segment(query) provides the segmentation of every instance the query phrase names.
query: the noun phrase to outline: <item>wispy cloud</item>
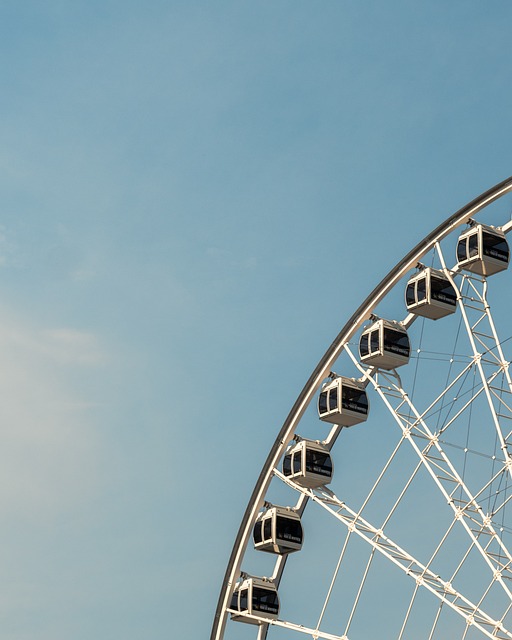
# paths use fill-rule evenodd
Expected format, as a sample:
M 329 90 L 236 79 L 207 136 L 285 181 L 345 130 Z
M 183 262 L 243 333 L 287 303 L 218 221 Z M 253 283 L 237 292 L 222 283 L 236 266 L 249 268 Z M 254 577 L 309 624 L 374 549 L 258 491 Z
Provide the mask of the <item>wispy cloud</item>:
M 0 324 L 0 455 L 0 512 L 3 517 L 14 512 L 25 518 L 51 517 L 62 510 L 74 500 L 87 498 L 97 488 L 95 468 L 99 446 L 97 431 L 88 422 L 87 411 L 92 401 L 72 382 L 77 369 L 100 367 L 106 359 L 94 335 L 69 328 L 44 329 L 21 324 L 17 319 L 4 319 Z
M 5 265 L 9 263 L 11 259 L 15 252 L 15 244 L 8 238 L 8 234 L 5 226 L 0 224 L 0 267 Z

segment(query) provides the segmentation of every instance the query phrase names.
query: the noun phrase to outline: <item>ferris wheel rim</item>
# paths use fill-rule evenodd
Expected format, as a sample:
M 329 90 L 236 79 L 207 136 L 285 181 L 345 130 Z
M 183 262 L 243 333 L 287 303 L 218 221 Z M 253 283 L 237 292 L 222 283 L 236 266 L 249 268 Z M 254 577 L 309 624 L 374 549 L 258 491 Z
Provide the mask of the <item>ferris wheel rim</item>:
M 343 350 L 344 346 L 368 319 L 377 305 L 421 258 L 437 244 L 457 228 L 466 223 L 481 210 L 512 191 L 512 176 L 490 188 L 459 209 L 427 235 L 396 264 L 366 298 L 348 320 L 324 354 L 313 371 L 293 405 L 274 442 L 267 457 L 250 498 L 239 528 L 228 563 L 222 585 L 214 618 L 210 640 L 222 640 L 228 616 L 228 605 L 234 585 L 239 577 L 242 559 L 249 541 L 254 520 L 264 501 L 264 496 L 270 482 L 273 470 L 287 447 L 304 412 L 330 370 L 331 366 Z M 281 572 L 283 571 L 287 556 L 283 556 Z

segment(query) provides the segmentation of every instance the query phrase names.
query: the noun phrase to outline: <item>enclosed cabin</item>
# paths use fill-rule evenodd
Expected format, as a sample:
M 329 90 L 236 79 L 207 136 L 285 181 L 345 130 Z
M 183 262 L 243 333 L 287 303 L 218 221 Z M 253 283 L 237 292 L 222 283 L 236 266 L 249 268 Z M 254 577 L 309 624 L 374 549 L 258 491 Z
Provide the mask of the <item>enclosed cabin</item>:
M 399 322 L 380 319 L 364 329 L 360 339 L 359 348 L 361 362 L 370 365 L 383 369 L 394 369 L 408 363 L 410 355 L 410 344 L 408 335 L 406 330 Z
M 435 320 L 454 313 L 456 309 L 457 299 L 456 291 L 449 280 L 442 271 L 435 270 L 431 268 L 425 268 L 409 279 L 406 288 L 405 297 L 407 309 L 411 313 Z
M 261 624 L 261 620 L 245 617 L 248 615 L 258 616 L 259 618 L 276 619 L 279 613 L 279 600 L 276 587 L 273 582 L 261 578 L 251 577 L 245 579 L 236 585 L 231 599 L 230 606 L 232 619 L 252 624 Z
M 347 427 L 366 421 L 369 409 L 368 399 L 364 385 L 354 379 L 338 376 L 322 385 L 318 400 L 318 412 L 320 420 Z
M 507 269 L 510 258 L 509 247 L 505 235 L 500 229 L 480 224 L 474 224 L 468 230 L 460 235 L 457 246 L 457 260 L 460 268 L 483 276 L 488 276 Z
M 332 479 L 333 471 L 332 459 L 328 450 L 321 444 L 317 442 L 306 440 L 301 440 L 290 448 L 285 455 L 283 459 L 283 474 L 302 487 L 314 488 L 330 483 Z
M 262 512 L 258 516 L 253 531 L 253 537 L 255 549 L 277 554 L 286 554 L 301 550 L 303 541 L 303 530 L 300 517 L 296 512 L 289 508 L 273 506 Z

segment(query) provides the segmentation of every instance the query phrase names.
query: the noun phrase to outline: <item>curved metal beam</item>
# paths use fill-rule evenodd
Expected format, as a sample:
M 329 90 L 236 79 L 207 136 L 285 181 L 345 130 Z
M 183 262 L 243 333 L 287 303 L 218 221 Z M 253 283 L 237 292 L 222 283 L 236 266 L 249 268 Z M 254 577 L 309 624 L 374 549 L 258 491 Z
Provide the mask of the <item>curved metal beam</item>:
M 430 233 L 407 254 L 385 277 L 353 314 L 320 360 L 294 404 L 279 433 L 268 455 L 250 499 L 240 526 L 228 564 L 222 585 L 211 634 L 211 640 L 222 640 L 228 615 L 226 611 L 228 607 L 235 583 L 239 576 L 243 557 L 250 538 L 256 517 L 263 504 L 265 495 L 271 480 L 273 470 L 284 453 L 304 412 L 346 344 L 369 318 L 373 310 L 379 303 L 420 259 L 439 242 L 459 226 L 465 223 L 482 209 L 512 190 L 512 176 L 482 194 L 460 209 Z M 280 573 L 284 567 L 283 561 Z

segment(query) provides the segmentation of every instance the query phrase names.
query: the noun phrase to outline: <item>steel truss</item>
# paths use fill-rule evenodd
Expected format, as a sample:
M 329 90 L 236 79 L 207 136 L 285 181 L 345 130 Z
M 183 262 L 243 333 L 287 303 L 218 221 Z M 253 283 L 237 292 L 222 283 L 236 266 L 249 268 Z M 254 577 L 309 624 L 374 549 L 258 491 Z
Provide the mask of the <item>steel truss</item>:
M 512 384 L 508 362 L 504 356 L 488 303 L 486 279 L 447 268 L 440 241 L 492 202 L 512 191 L 511 177 L 465 206 L 431 233 L 396 266 L 352 316 L 321 360 L 295 403 L 270 452 L 245 513 L 226 572 L 212 629 L 211 640 L 222 640 L 229 610 L 228 602 L 241 572 L 241 564 L 255 520 L 271 480 L 275 476 L 300 494 L 296 509 L 301 515 L 309 500 L 321 506 L 346 528 L 347 534 L 316 628 L 311 628 L 283 620 L 273 620 L 248 614 L 258 625 L 258 640 L 265 640 L 269 626 L 281 627 L 317 638 L 329 640 L 349 640 L 350 627 L 375 554 L 381 554 L 411 579 L 414 590 L 398 639 L 402 640 L 415 598 L 420 591 L 429 591 L 440 603 L 428 640 L 433 637 L 441 610 L 445 606 L 456 612 L 467 623 L 463 639 L 471 628 L 490 638 L 511 639 L 512 633 L 506 626 L 506 617 L 512 610 L 512 556 L 502 538 L 502 529 L 498 520 L 512 497 L 508 482 L 512 471 L 512 458 L 508 450 L 512 440 Z M 326 488 L 313 490 L 302 488 L 283 476 L 277 466 L 300 421 L 301 417 L 342 351 L 347 353 L 368 385 L 373 387 L 399 427 L 401 435 L 399 442 L 361 508 L 356 512 Z M 473 354 L 427 408 L 420 411 L 404 388 L 397 372 L 362 367 L 348 344 L 379 303 L 421 258 L 430 250 L 436 251 L 444 271 L 455 289 L 459 308 Z M 386 526 L 420 467 L 425 470 L 451 510 L 452 518 L 435 551 L 426 562 L 422 562 L 386 534 Z M 483 485 L 474 489 L 446 455 L 451 427 L 481 399 L 486 399 L 490 417 L 494 425 L 500 453 L 492 456 L 493 474 Z M 320 628 L 349 540 L 354 535 L 369 544 L 370 555 L 343 635 L 333 635 Z M 384 521 L 378 526 L 363 518 L 362 512 L 398 451 L 406 445 L 413 449 L 418 461 L 417 466 Z M 461 529 L 465 532 L 469 546 L 459 565 L 447 576 L 438 575 L 431 567 L 453 529 Z M 470 553 L 476 552 L 487 572 L 480 599 L 470 599 L 457 583 L 462 565 Z M 452 405 L 452 414 L 446 416 L 440 427 L 429 426 L 434 415 L 439 415 L 451 401 L 450 397 L 467 375 L 478 374 L 479 383 L 470 397 Z M 499 589 L 507 603 L 498 617 L 486 611 L 486 599 L 493 589 Z M 287 561 L 287 555 L 277 557 L 271 578 L 278 587 Z M 325 443 L 328 449 L 333 446 L 340 431 L 340 427 L 334 427 Z M 408 328 L 417 317 L 410 315 L 402 322 Z M 506 233 L 512 228 L 512 222 L 502 226 Z M 492 506 L 487 496 L 493 493 Z M 465 447 L 464 455 L 472 453 Z
M 345 503 L 337 498 L 334 493 L 325 487 L 319 490 L 306 489 L 292 482 L 276 469 L 275 474 L 284 482 L 299 492 L 308 496 L 310 500 L 320 505 L 334 517 L 344 524 L 350 533 L 355 533 L 414 580 L 416 584 L 425 588 L 454 610 L 465 619 L 468 625 L 473 625 L 490 638 L 512 638 L 512 633 L 504 628 L 501 620 L 495 620 L 479 607 L 455 589 L 451 583 L 442 579 L 409 553 L 403 549 L 386 535 L 382 526 L 376 527 L 367 521 L 361 516 L 361 512 L 356 512 Z M 320 632 L 316 628 L 313 637 Z M 349 637 L 344 634 L 342 638 Z M 289 623 L 283 623 L 284 627 Z

